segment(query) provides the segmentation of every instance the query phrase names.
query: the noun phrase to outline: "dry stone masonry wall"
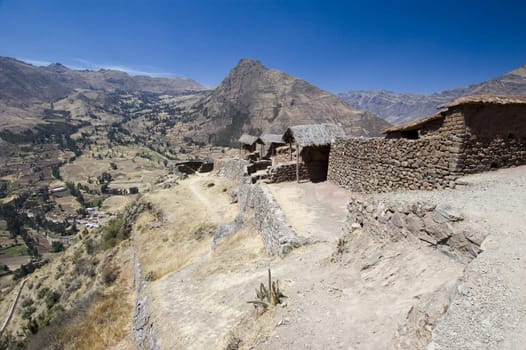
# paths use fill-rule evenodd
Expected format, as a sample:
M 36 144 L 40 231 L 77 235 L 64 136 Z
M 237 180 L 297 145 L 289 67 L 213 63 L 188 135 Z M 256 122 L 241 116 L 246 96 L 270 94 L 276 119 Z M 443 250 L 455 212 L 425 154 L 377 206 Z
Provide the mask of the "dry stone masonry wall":
M 296 181 L 296 161 L 292 162 L 282 163 L 274 166 L 269 169 L 269 176 L 270 182 L 275 183 L 291 181 Z M 307 166 L 303 162 L 299 162 L 299 180 L 309 180 L 309 174 Z
M 516 105 L 499 106 L 493 105 L 471 106 L 462 106 L 462 112 L 465 117 L 466 128 L 465 143 L 465 150 L 459 160 L 459 168 L 466 174 L 476 173 L 498 168 L 522 165 L 526 163 L 526 112 L 524 106 Z
M 247 167 L 250 163 L 248 161 L 239 159 L 218 159 L 214 161 L 214 171 L 218 176 L 222 176 L 233 180 L 239 182 L 241 182 L 245 174 L 247 174 Z
M 256 226 L 262 236 L 266 250 L 269 255 L 275 255 L 284 256 L 294 248 L 301 246 L 301 241 L 294 230 L 288 222 L 283 212 L 266 185 L 261 183 L 252 185 L 248 184 L 241 185 L 238 194 L 240 209 L 242 213 L 253 212 L 255 219 Z
M 332 144 L 329 160 L 328 180 L 352 191 L 365 192 L 380 192 L 401 189 L 430 189 L 456 186 L 454 182 L 459 176 L 457 165 L 462 143 L 452 134 L 450 138 L 435 137 L 415 140 L 403 139 L 383 139 L 379 138 L 367 139 L 358 138 L 352 139 L 340 139 Z
M 524 122 L 524 108 L 519 106 L 464 106 L 443 112 L 443 117 L 432 120 L 422 125 L 418 131 L 418 139 L 403 138 L 403 131 L 390 133 L 387 138 L 356 139 L 340 139 L 331 145 L 328 175 L 329 180 L 347 189 L 360 192 L 382 192 L 403 189 L 439 189 L 448 187 L 452 188 L 456 185 L 455 180 L 464 175 L 486 171 L 492 169 L 526 164 L 526 126 Z
M 480 253 L 480 246 L 485 237 L 485 233 L 475 232 L 462 223 L 464 217 L 458 210 L 447 204 L 436 205 L 422 202 L 406 203 L 394 203 L 378 199 L 373 199 L 357 196 L 352 198 L 348 206 L 348 216 L 347 220 L 348 226 L 360 227 L 378 241 L 397 241 L 403 239 L 417 239 L 437 248 L 449 255 L 464 261 L 469 261 Z

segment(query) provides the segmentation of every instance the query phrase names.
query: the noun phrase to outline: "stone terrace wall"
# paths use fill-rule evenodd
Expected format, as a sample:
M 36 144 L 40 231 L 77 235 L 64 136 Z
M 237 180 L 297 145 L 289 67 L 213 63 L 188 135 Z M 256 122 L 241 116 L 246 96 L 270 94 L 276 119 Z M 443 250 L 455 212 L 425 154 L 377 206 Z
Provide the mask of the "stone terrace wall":
M 399 189 L 432 189 L 456 186 L 454 181 L 459 177 L 458 161 L 463 143 L 463 139 L 454 135 L 448 137 L 438 136 L 414 140 L 404 139 L 384 139 L 380 138 L 366 139 L 357 138 L 353 139 L 340 139 L 331 145 L 329 161 L 328 180 L 353 191 L 364 192 L 381 192 Z
M 253 211 L 255 218 L 256 227 L 262 236 L 266 250 L 269 255 L 275 255 L 284 256 L 293 249 L 300 246 L 301 242 L 293 228 L 291 227 L 279 205 L 268 188 L 265 184 L 245 184 L 240 186 L 238 197 L 241 212 L 243 215 Z
M 275 183 L 291 181 L 296 181 L 296 161 L 278 164 L 269 169 L 270 182 Z M 300 161 L 299 166 L 299 180 L 309 180 L 309 173 L 308 169 L 304 163 Z
M 232 159 L 218 159 L 214 161 L 214 172 L 219 176 L 223 176 L 238 182 L 241 182 L 245 174 L 247 174 L 247 167 L 249 163 L 247 160 L 236 159 Z

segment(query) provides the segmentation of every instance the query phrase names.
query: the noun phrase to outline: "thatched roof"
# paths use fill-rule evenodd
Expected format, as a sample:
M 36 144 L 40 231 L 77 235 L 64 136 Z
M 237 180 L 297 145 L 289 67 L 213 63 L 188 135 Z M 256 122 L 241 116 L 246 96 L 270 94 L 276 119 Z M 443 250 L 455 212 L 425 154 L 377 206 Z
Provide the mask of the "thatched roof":
M 346 135 L 342 127 L 334 124 L 314 124 L 312 125 L 301 125 L 289 127 L 283 136 L 283 141 L 295 143 L 303 147 L 308 146 L 317 146 L 331 144 L 338 137 L 345 137 Z
M 273 143 L 278 144 L 285 144 L 285 141 L 282 139 L 283 135 L 284 134 L 264 134 L 260 136 L 260 138 L 264 143 L 265 145 L 269 145 Z
M 437 108 L 446 108 L 453 107 L 461 105 L 470 104 L 526 104 L 526 96 L 507 96 L 485 95 L 479 95 L 475 96 L 467 96 L 458 98 L 452 101 L 441 105 Z
M 385 130 L 383 134 L 387 134 L 395 132 L 399 132 L 415 130 L 419 129 L 425 124 L 429 122 L 437 119 L 444 118 L 444 115 L 440 113 L 434 115 L 415 120 L 410 122 L 394 126 Z
M 242 144 L 245 145 L 253 145 L 254 143 L 263 144 L 263 143 L 259 137 L 250 135 L 248 134 L 243 134 L 239 139 L 238 141 Z

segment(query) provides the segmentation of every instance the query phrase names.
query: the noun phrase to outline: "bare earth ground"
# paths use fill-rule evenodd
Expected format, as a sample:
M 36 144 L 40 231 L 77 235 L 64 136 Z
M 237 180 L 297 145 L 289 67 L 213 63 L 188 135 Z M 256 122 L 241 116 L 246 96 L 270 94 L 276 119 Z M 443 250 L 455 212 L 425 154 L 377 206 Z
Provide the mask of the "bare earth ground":
M 192 176 L 174 188 L 152 193 L 146 197 L 166 214 L 162 224 L 145 214 L 138 221 L 140 256 L 145 271 L 152 271 L 153 280 L 146 290 L 152 303 L 154 326 L 162 349 L 222 349 L 233 339 L 241 339 L 240 349 L 419 349 L 432 339 L 429 349 L 522 349 L 526 339 L 526 240 L 523 227 L 526 202 L 526 166 L 464 178 L 464 184 L 455 190 L 382 194 L 372 196 L 401 201 L 429 201 L 436 204 L 447 203 L 460 210 L 471 227 L 491 234 L 483 244 L 484 252 L 467 266 L 420 241 L 410 239 L 379 243 L 359 230 L 355 232 L 347 249 L 336 254 L 336 241 L 342 236 L 347 202 L 352 194 L 329 183 L 288 183 L 269 186 L 293 227 L 302 236 L 311 238 L 312 244 L 297 249 L 284 258 L 266 256 L 261 239 L 250 222 L 238 233 L 225 239 L 215 251 L 211 251 L 211 231 L 203 236 L 199 228 L 230 222 L 237 212 L 237 206 L 229 203 L 227 190 L 233 185 L 224 179 L 208 176 Z M 255 299 L 254 288 L 266 280 L 266 269 L 271 267 L 274 279 L 279 279 L 282 291 L 287 297 L 282 304 L 262 314 L 245 302 Z M 415 308 L 424 310 L 436 320 L 445 310 L 444 306 L 453 295 L 452 306 L 439 321 L 435 330 L 425 329 L 413 316 Z

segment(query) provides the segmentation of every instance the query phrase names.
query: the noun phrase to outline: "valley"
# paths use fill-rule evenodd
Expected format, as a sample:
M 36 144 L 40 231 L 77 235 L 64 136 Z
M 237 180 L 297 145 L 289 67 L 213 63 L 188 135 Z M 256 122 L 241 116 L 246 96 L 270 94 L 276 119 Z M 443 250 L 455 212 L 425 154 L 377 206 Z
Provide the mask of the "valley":
M 391 124 L 370 112 L 361 111 L 309 83 L 250 59 L 241 59 L 217 88 L 209 89 L 190 79 L 137 77 L 111 70 L 78 71 L 56 64 L 38 68 L 14 59 L 0 58 L 0 66 L 0 152 L 0 314 L 8 316 L 0 331 L 0 349 L 367 349 L 520 348 L 524 328 L 524 243 L 521 214 L 526 202 L 525 168 L 519 155 L 506 156 L 513 168 L 454 178 L 430 191 L 400 189 L 385 193 L 356 192 L 340 187 L 334 182 L 299 178 L 299 151 L 313 146 L 310 166 L 329 165 L 329 149 L 347 136 L 358 142 L 385 142 L 378 138 Z M 310 124 L 297 132 L 294 145 L 283 143 L 277 157 L 257 163 L 239 158 L 262 156 L 255 148 L 247 156 L 237 140 L 243 134 L 284 133 L 290 126 Z M 287 170 L 284 182 L 250 176 L 280 162 Z M 418 160 L 399 162 L 385 161 L 395 179 L 395 167 L 402 167 L 401 178 L 413 179 Z M 394 103 L 420 104 L 421 96 L 396 96 L 383 92 Z M 338 138 L 324 144 L 321 123 L 338 130 Z M 449 138 L 436 152 L 454 148 Z M 450 163 L 437 165 L 437 174 L 450 168 Z M 409 107 L 396 112 L 412 118 Z M 478 153 L 489 165 L 491 158 L 482 151 Z M 414 140 L 394 140 L 390 147 Z M 507 142 L 521 146 L 512 136 Z

